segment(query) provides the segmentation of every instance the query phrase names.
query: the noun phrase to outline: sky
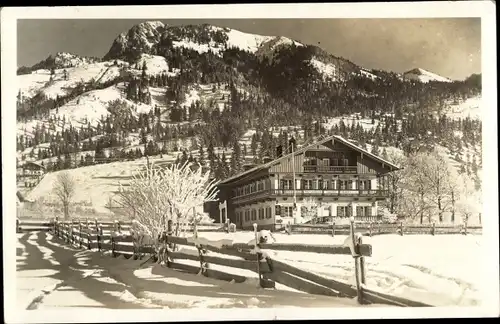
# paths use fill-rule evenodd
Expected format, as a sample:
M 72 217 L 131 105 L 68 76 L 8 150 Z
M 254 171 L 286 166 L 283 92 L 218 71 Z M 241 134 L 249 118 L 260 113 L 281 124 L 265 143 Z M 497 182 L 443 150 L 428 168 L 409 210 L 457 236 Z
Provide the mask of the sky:
M 474 73 L 481 73 L 481 18 L 436 18 L 414 19 L 387 19 L 189 19 L 161 20 L 164 24 L 176 25 L 210 23 L 217 26 L 233 28 L 244 32 L 274 36 L 285 36 L 306 44 L 317 45 L 333 55 L 345 58 L 360 66 L 370 69 L 381 69 L 400 73 L 418 67 L 455 80 L 461 80 Z M 17 66 L 30 66 L 58 52 L 67 52 L 80 55 L 102 57 L 107 53 L 113 41 L 120 33 L 125 32 L 134 25 L 148 20 L 112 19 L 27 19 L 18 21 L 17 29 Z

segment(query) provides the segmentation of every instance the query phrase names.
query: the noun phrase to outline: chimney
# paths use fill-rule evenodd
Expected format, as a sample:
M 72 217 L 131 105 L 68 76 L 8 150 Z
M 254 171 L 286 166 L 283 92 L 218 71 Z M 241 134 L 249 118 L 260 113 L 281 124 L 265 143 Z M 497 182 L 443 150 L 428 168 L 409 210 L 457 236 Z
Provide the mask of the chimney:
M 280 145 L 276 147 L 276 154 L 277 158 L 279 158 L 283 156 L 283 149 L 282 145 Z
M 243 165 L 244 172 L 245 171 L 249 170 L 255 167 L 257 165 L 253 164 L 247 164 Z
M 273 159 L 267 156 L 263 158 L 263 163 L 265 164 L 271 162 Z

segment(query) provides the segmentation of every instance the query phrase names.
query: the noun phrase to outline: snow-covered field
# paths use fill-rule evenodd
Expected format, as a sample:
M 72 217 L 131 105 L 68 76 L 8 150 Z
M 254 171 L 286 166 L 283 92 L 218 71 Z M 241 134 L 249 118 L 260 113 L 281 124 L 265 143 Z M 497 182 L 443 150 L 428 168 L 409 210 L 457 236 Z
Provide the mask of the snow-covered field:
M 468 306 L 479 305 L 481 301 L 479 290 L 481 285 L 481 277 L 477 275 L 481 269 L 481 247 L 483 240 L 483 236 L 441 235 L 436 236 L 422 235 L 410 235 L 406 236 L 392 235 L 380 235 L 382 236 L 366 237 L 362 243 L 373 245 L 373 256 L 366 258 L 367 280 L 368 286 L 391 294 L 439 306 L 448 306 L 455 305 Z M 354 284 L 354 262 L 351 256 L 338 255 L 330 256 L 314 253 L 304 253 L 268 250 L 267 253 L 274 259 L 288 263 L 296 267 L 339 280 Z M 281 243 L 343 244 L 348 236 L 340 236 L 296 234 L 291 235 L 275 234 L 277 241 Z M 253 232 L 242 232 L 227 234 L 212 232 L 200 233 L 200 236 L 211 240 L 230 239 L 234 242 L 247 243 L 253 239 Z
M 125 186 L 133 173 L 138 167 L 146 161 L 140 160 L 125 162 L 117 162 L 92 166 L 88 166 L 69 170 L 68 171 L 74 179 L 76 183 L 76 188 L 74 201 L 80 203 L 87 203 L 100 212 L 108 210 L 104 208 L 114 196 L 115 192 L 119 190 L 120 183 Z M 44 201 L 58 201 L 52 192 L 53 184 L 60 172 L 47 173 L 40 183 L 29 193 L 28 198 L 35 201 L 43 197 Z
M 43 310 L 64 307 L 117 308 L 220 308 L 313 307 L 346 307 L 357 306 L 354 299 L 309 295 L 278 284 L 276 290 L 265 290 L 257 287 L 257 274 L 247 270 L 211 265 L 212 269 L 233 273 L 251 278 L 244 283 L 225 282 L 149 264 L 140 267 L 144 260 L 125 259 L 124 257 L 112 258 L 109 254 L 72 248 L 47 232 L 17 233 L 17 307 Z M 482 236 L 443 235 L 439 236 L 416 235 L 412 236 L 385 235 L 371 238 L 366 237 L 364 242 L 373 246 L 373 257 L 366 257 L 367 281 L 368 287 L 391 294 L 439 306 L 472 306 L 481 305 L 481 256 Z M 336 280 L 354 284 L 354 264 L 351 256 L 267 250 L 271 258 Z M 347 236 L 309 235 L 293 235 L 275 234 L 277 241 L 283 243 L 343 244 Z M 207 233 L 198 234 L 210 240 L 230 239 L 234 242 L 248 243 L 255 237 L 252 232 L 227 233 Z M 200 266 L 198 261 L 176 260 L 182 263 Z M 192 247 L 182 247 L 186 253 Z
M 22 309 L 39 310 L 51 310 L 73 308 L 98 309 L 106 308 L 117 309 L 168 308 L 258 308 L 283 307 L 357 307 L 356 301 L 352 299 L 321 296 L 313 296 L 281 287 L 275 290 L 265 290 L 258 287 L 255 281 L 246 282 L 241 284 L 216 280 L 197 275 L 184 273 L 156 265 L 146 264 L 143 268 L 141 265 L 145 260 L 126 259 L 122 257 L 112 258 L 106 253 L 76 249 L 66 245 L 60 240 L 45 232 L 17 234 L 17 274 L 16 283 L 17 307 Z

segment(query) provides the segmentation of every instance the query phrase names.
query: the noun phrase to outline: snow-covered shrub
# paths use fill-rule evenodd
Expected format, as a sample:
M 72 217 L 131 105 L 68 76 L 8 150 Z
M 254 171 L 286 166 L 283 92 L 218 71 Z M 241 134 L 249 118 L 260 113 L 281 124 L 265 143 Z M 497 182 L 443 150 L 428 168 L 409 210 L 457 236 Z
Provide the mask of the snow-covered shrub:
M 134 236 L 150 239 L 158 252 L 160 246 L 159 237 L 167 228 L 168 220 L 174 224 L 174 235 L 181 236 L 190 228 L 190 224 L 200 220 L 199 215 L 194 216 L 192 210 L 203 206 L 204 202 L 215 200 L 217 194 L 216 181 L 209 181 L 209 172 L 203 172 L 201 166 L 186 162 L 182 165 L 175 164 L 165 167 L 159 167 L 147 161 L 132 177 L 126 189 L 120 186 L 117 202 L 134 222 L 133 227 Z
M 393 224 L 397 222 L 397 215 L 393 213 L 392 213 L 386 208 L 385 207 L 382 211 L 382 223 L 386 223 Z
M 236 231 L 236 224 L 232 223 L 229 225 L 229 232 L 231 233 L 235 233 Z

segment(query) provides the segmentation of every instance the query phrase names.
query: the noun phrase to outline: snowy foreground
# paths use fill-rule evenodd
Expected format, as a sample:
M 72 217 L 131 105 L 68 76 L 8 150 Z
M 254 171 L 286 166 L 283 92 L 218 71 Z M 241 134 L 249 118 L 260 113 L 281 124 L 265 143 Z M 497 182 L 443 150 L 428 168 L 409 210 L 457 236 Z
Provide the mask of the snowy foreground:
M 356 300 L 351 299 L 309 295 L 278 285 L 277 290 L 265 290 L 257 287 L 257 281 L 250 280 L 241 284 L 226 282 L 186 273 L 150 264 L 140 267 L 144 260 L 126 259 L 122 257 L 114 258 L 99 252 L 74 249 L 66 245 L 49 233 L 43 232 L 18 234 L 17 253 L 17 306 L 22 309 L 39 310 L 47 310 L 75 308 L 96 309 L 199 308 L 256 308 L 287 307 L 358 307 Z
M 46 232 L 17 233 L 17 304 L 20 309 L 49 310 L 74 308 L 115 309 L 175 308 L 256 308 L 287 307 L 357 307 L 357 300 L 305 294 L 277 284 L 277 290 L 265 290 L 257 287 L 256 279 L 239 284 L 221 281 L 165 268 L 158 265 L 147 264 L 141 268 L 141 260 L 110 257 L 107 253 L 74 249 Z M 368 286 L 382 291 L 439 306 L 472 306 L 480 304 L 479 292 L 482 236 L 445 235 L 441 236 L 408 236 L 386 235 L 365 239 L 364 243 L 373 244 L 373 256 L 366 258 Z M 353 282 L 354 266 L 351 256 L 275 251 L 268 250 L 268 254 L 273 258 L 325 276 L 348 282 Z M 289 235 L 276 234 L 277 241 L 285 243 L 310 242 L 312 238 L 317 244 L 342 244 L 346 237 L 341 235 L 334 238 L 324 235 Z M 209 240 L 230 239 L 236 242 L 250 242 L 254 233 L 241 232 L 232 234 L 218 233 L 199 233 Z M 250 271 L 213 265 L 212 268 L 256 278 L 256 274 Z M 197 261 L 178 260 L 182 263 L 200 265 Z

